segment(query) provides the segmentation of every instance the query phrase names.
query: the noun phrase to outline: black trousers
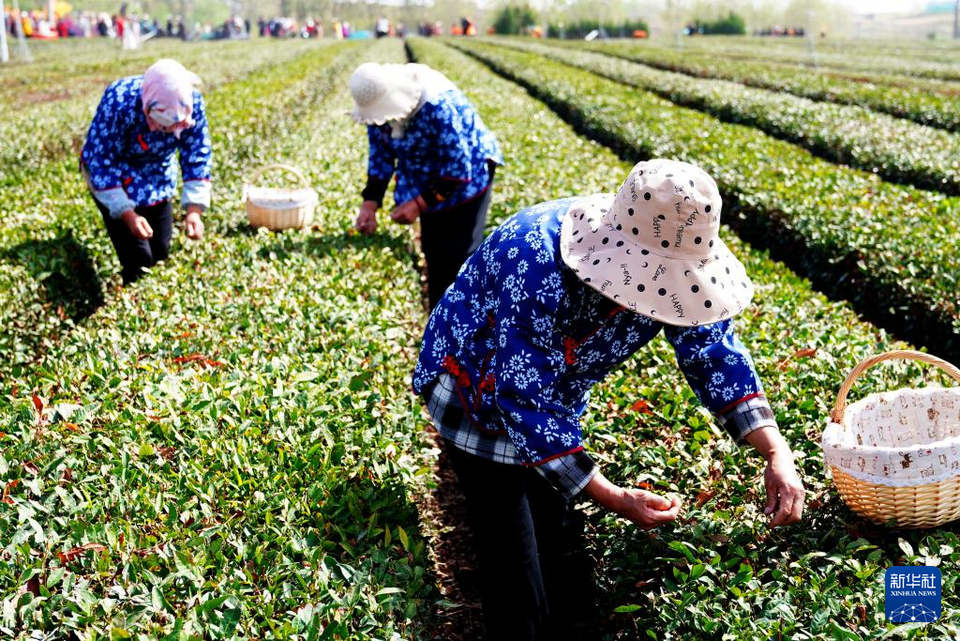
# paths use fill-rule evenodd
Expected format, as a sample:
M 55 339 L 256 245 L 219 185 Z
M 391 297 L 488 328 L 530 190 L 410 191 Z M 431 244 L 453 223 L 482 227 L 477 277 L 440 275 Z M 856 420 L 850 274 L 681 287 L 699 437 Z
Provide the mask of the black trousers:
M 421 244 L 427 266 L 428 294 L 430 309 L 434 308 L 440 300 L 448 287 L 454 282 L 461 266 L 478 247 L 483 239 L 488 212 L 492 196 L 493 182 L 484 194 L 457 206 L 438 211 L 427 212 L 421 215 Z
M 135 238 L 123 220 L 111 218 L 107 208 L 94 198 L 96 204 L 103 217 L 104 223 L 122 268 L 121 273 L 124 285 L 132 283 L 141 276 L 145 268 L 149 268 L 168 257 L 172 237 L 173 219 L 173 208 L 169 201 L 135 209 L 136 213 L 145 218 L 153 230 L 153 237 L 145 241 Z
M 501 641 L 549 639 L 553 641 L 596 639 L 598 618 L 595 606 L 591 564 L 583 548 L 583 517 L 564 497 L 534 470 L 526 467 L 500 464 L 465 452 L 444 442 L 465 498 L 476 543 L 481 596 L 488 641 Z

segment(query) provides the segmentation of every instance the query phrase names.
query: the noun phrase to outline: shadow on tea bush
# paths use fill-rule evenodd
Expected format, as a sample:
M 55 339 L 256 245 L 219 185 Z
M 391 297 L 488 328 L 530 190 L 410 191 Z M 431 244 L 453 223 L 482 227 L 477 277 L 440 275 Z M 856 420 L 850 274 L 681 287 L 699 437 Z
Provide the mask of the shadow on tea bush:
M 43 302 L 62 312 L 61 319 L 69 318 L 76 323 L 86 319 L 105 303 L 101 283 L 91 257 L 86 248 L 73 237 L 73 232 L 69 230 L 57 238 L 44 240 L 32 240 L 21 243 L 0 254 L 0 260 L 19 263 L 42 285 L 45 298 Z

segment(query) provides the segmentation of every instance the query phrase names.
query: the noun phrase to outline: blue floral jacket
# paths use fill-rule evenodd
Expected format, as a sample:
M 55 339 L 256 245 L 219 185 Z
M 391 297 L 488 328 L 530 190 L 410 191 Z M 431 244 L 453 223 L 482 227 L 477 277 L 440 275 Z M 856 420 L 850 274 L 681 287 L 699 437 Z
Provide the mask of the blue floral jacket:
M 368 176 L 373 181 L 388 181 L 396 173 L 395 201 L 399 204 L 410 200 L 430 190 L 437 179 L 452 180 L 462 184 L 445 199 L 430 209 L 439 210 L 455 206 L 484 193 L 491 183 L 487 160 L 502 164 L 503 160 L 498 143 L 462 92 L 456 88 L 441 93 L 426 102 L 413 117 L 401 138 L 392 138 L 390 124 L 368 126 L 369 151 Z
M 662 331 L 674 348 L 679 366 L 700 401 L 717 416 L 725 415 L 742 402 L 762 396 L 761 383 L 745 346 L 736 338 L 732 319 L 697 327 L 669 326 L 624 309 L 581 282 L 560 258 L 560 229 L 563 216 L 576 198 L 544 203 L 519 212 L 494 231 L 463 266 L 458 277 L 430 316 L 413 379 L 413 390 L 419 395 L 443 372 L 457 378 L 459 399 L 475 427 L 488 432 L 507 432 L 524 464 L 538 464 L 582 450 L 580 418 L 585 409 L 591 387 Z M 725 426 L 735 435 L 734 426 Z
M 211 143 L 203 98 L 199 92 L 194 92 L 193 126 L 182 131 L 179 139 L 172 134 L 150 131 L 143 111 L 141 98 L 142 76 L 132 76 L 115 81 L 105 91 L 90 127 L 82 150 L 81 159 L 88 175 L 89 184 L 96 198 L 108 208 L 112 216 L 117 217 L 125 210 L 170 200 L 176 192 L 178 174 L 175 158 L 179 150 L 184 184 L 181 202 L 207 208 L 210 203 L 210 182 L 212 159 Z

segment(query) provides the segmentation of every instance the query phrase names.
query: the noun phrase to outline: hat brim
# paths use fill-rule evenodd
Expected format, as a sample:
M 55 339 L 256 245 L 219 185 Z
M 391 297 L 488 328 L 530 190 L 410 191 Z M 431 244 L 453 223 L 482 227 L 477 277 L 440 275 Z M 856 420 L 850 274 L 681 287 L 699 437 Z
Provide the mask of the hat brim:
M 402 119 L 407 117 L 415 110 L 421 99 L 423 88 L 408 72 L 408 83 L 399 83 L 386 92 L 380 99 L 373 103 L 362 107 L 355 104 L 351 114 L 356 122 L 367 125 L 383 125 L 389 121 Z
M 607 223 L 604 216 L 614 206 L 615 194 L 597 194 L 575 201 L 564 216 L 561 227 L 561 258 L 583 282 L 613 301 L 634 312 L 667 324 L 678 326 L 697 326 L 729 319 L 743 311 L 750 303 L 755 290 L 744 267 L 720 238 L 715 239 L 709 255 L 696 261 L 662 256 L 652 247 L 644 247 Z

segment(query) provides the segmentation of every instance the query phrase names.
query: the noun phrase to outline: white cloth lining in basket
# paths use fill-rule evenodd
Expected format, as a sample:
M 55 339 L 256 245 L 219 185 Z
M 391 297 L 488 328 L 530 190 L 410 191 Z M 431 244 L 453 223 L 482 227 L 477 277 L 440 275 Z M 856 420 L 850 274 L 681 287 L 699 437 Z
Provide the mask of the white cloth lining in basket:
M 871 395 L 849 406 L 844 419 L 847 428 L 828 420 L 822 439 L 825 467 L 835 466 L 860 481 L 895 487 L 908 487 L 935 483 L 960 475 L 960 388 L 925 388 L 900 390 Z
M 298 208 L 310 205 L 316 205 L 319 201 L 318 195 L 314 190 L 310 189 L 290 190 L 290 194 L 264 194 L 257 191 L 262 188 L 249 188 L 244 195 L 244 199 L 250 199 L 260 208 L 276 210 L 284 210 Z

